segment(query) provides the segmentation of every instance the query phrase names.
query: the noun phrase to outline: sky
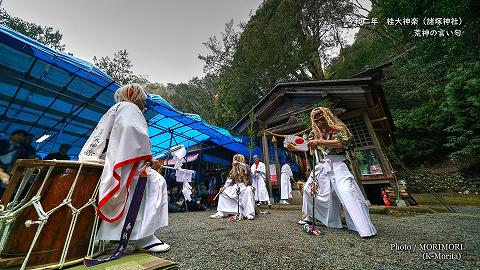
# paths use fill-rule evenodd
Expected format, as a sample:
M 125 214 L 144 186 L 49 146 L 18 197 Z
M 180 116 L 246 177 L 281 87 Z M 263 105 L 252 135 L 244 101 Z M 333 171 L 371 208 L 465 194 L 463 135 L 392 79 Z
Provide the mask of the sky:
M 93 57 L 111 56 L 119 50 L 126 49 L 132 61 L 134 74 L 145 75 L 151 82 L 172 83 L 186 82 L 195 76 L 203 76 L 203 62 L 197 58 L 198 54 L 205 54 L 208 50 L 201 44 L 213 36 L 219 36 L 224 29 L 225 24 L 232 18 L 236 23 L 249 21 L 249 13 L 254 13 L 263 0 L 125 0 L 2 0 L 2 6 L 10 15 L 15 16 L 27 21 L 57 29 L 63 34 L 62 42 L 66 45 L 66 52 L 73 53 L 76 57 L 92 62 Z

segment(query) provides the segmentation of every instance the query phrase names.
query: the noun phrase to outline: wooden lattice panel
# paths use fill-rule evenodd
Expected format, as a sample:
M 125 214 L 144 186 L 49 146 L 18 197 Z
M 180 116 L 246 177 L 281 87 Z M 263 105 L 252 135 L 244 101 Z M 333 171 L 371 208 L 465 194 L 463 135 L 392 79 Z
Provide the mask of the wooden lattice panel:
M 368 131 L 368 129 L 363 117 L 361 116 L 357 117 L 346 120 L 345 123 L 348 128 L 353 135 L 352 147 L 355 149 L 356 148 L 374 145 L 371 137 Z

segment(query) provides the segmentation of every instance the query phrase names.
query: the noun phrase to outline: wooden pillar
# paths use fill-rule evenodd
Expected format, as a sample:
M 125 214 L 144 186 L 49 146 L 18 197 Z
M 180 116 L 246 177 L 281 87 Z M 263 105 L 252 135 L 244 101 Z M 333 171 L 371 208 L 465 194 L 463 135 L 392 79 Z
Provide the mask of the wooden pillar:
M 374 146 L 382 167 L 383 173 L 387 176 L 394 176 L 393 174 L 393 170 L 390 165 L 386 156 L 383 151 L 376 135 L 367 112 L 365 110 L 363 113 L 363 117 L 368 130 L 373 142 Z M 396 195 L 397 193 L 397 187 L 394 181 L 390 181 L 390 185 L 391 185 Z
M 281 177 L 281 169 L 279 161 L 278 152 L 277 142 L 275 136 L 272 137 L 272 142 L 274 149 L 275 166 L 277 179 L 277 182 L 279 186 L 279 191 L 281 191 L 281 183 L 280 185 Z
M 367 112 L 363 113 L 364 120 L 368 129 L 369 133 L 371 137 L 382 166 L 382 168 L 384 171 L 385 175 L 389 176 L 393 176 L 393 171 L 382 149 L 374 130 L 369 118 Z
M 358 162 L 356 158 L 356 156 L 352 156 L 355 154 L 353 152 L 350 158 L 351 164 L 351 169 L 355 179 L 363 195 L 366 200 L 368 205 L 370 205 L 370 202 L 367 197 L 363 184 L 361 180 L 362 175 L 361 174 L 358 166 Z
M 267 139 L 266 134 L 262 132 L 262 144 L 264 163 L 266 167 L 266 178 L 268 186 L 268 191 L 270 200 L 272 203 L 272 188 L 270 171 L 269 164 L 270 164 L 269 159 L 268 143 Z

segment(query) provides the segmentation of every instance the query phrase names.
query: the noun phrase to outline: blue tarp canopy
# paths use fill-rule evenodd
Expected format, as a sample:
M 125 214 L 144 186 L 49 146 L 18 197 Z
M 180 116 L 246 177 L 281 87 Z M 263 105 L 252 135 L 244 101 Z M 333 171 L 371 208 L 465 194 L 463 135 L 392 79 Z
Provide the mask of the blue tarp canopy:
M 147 104 L 149 110 L 145 113 L 148 119 L 149 132 L 152 143 L 152 154 L 157 155 L 165 152 L 172 146 L 181 144 L 188 148 L 199 144 L 205 141 L 209 140 L 219 145 L 238 153 L 248 156 L 249 150 L 247 146 L 242 143 L 242 138 L 232 136 L 227 130 L 207 123 L 199 115 L 180 112 L 173 107 L 161 97 L 157 95 L 150 95 Z
M 73 145 L 68 154 L 76 156 L 104 113 L 114 104 L 113 93 L 120 85 L 109 76 L 90 63 L 67 54 L 59 52 L 14 31 L 4 25 L 0 25 L 0 138 L 8 138 L 13 130 L 22 129 L 34 135 L 35 140 L 45 134 L 51 135 L 48 139 L 38 145 L 37 150 L 41 154 L 57 151 L 59 144 L 63 143 Z M 208 124 L 198 115 L 184 113 L 177 110 L 159 96 L 151 95 L 148 102 L 149 109 L 145 115 L 147 119 L 153 147 L 151 152 L 155 155 L 163 153 L 171 146 L 181 144 L 190 147 L 209 139 L 235 152 L 248 155 L 248 148 L 241 142 L 242 140 L 231 135 L 227 130 Z

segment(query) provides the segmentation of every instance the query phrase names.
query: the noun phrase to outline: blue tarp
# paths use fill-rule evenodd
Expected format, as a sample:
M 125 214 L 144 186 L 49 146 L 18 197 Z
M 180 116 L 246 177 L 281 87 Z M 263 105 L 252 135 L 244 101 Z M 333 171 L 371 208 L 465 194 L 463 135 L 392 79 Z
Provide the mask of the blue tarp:
M 69 155 L 77 155 L 93 129 L 103 114 L 114 104 L 113 93 L 120 85 L 92 64 L 70 55 L 53 50 L 42 44 L 18 33 L 3 25 L 0 25 L 0 126 L 1 138 L 8 138 L 10 133 L 17 129 L 23 129 L 33 134 L 36 140 L 44 134 L 52 135 L 46 141 L 37 145 L 37 149 L 41 154 L 57 150 L 59 144 L 64 143 L 72 145 Z M 165 152 L 171 145 L 184 144 L 187 148 L 209 140 L 236 152 L 248 155 L 248 149 L 239 138 L 232 136 L 227 130 L 208 124 L 198 115 L 180 112 L 159 96 L 150 95 L 148 103 L 149 110 L 145 113 L 149 126 L 149 133 L 153 144 L 152 153 L 156 155 Z
M 181 144 L 188 148 L 205 141 L 209 140 L 215 143 L 233 151 L 248 156 L 249 150 L 242 142 L 242 139 L 233 136 L 225 129 L 209 124 L 202 119 L 199 115 L 180 112 L 173 107 L 160 96 L 156 95 L 150 95 L 147 104 L 148 108 L 147 115 L 153 110 L 154 115 L 148 122 L 150 135 L 152 143 L 152 154 L 158 154 L 163 153 L 171 146 Z

